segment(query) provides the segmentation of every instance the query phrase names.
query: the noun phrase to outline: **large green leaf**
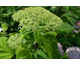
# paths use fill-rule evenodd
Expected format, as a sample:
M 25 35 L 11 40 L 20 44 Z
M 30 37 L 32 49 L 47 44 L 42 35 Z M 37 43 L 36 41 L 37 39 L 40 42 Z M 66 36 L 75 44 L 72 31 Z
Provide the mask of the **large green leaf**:
M 32 59 L 32 55 L 30 51 L 27 47 L 26 45 L 22 44 L 21 43 L 19 50 L 17 52 L 17 59 Z
M 68 34 L 72 32 L 73 32 L 74 28 L 69 24 L 65 22 L 64 22 L 61 28 L 58 30 L 60 34 Z
M 8 48 L 7 44 L 6 40 L 7 42 L 7 37 L 1 37 L 0 40 L 0 59 L 11 59 L 13 54 L 12 55 L 11 50 L 12 49 Z
M 58 49 L 57 44 L 57 40 L 53 33 L 47 32 L 49 33 L 44 34 L 42 38 L 43 42 L 43 45 L 50 59 L 57 59 L 61 58 L 61 55 Z
M 42 35 L 46 34 L 43 32 L 41 32 L 38 30 L 34 32 L 34 37 L 36 41 L 39 45 L 42 45 Z M 57 33 L 55 32 L 50 32 L 55 36 L 57 36 Z

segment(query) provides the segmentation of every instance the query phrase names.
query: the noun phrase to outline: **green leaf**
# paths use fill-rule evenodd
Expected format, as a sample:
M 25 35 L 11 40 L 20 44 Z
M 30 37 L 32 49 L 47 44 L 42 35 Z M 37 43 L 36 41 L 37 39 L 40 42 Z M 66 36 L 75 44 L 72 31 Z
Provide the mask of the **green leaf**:
M 75 25 L 74 24 L 73 18 L 69 17 L 66 17 L 68 21 L 71 25 Z
M 76 33 L 76 37 L 75 35 L 74 41 L 79 48 L 80 46 L 80 31 L 77 35 Z
M 61 18 L 65 17 L 69 17 L 73 16 L 69 13 L 71 12 L 67 12 L 63 14 L 62 14 Z
M 72 46 L 72 45 L 67 38 L 63 37 L 64 38 L 60 38 L 59 41 L 69 47 Z
M 48 55 L 50 59 L 57 59 L 61 58 L 61 55 L 58 49 L 57 42 L 57 40 L 55 36 L 53 36 L 55 35 L 49 32 L 45 34 L 44 34 L 42 38 L 43 42 L 43 45 L 46 51 L 46 52 Z
M 10 25 L 4 21 L 0 21 L 0 24 L 4 24 L 9 27 L 10 27 Z
M 32 55 L 30 51 L 27 47 L 27 46 L 23 44 L 19 47 L 21 48 L 16 52 L 18 52 L 17 55 L 17 59 L 32 59 Z
M 6 25 L 1 23 L 1 27 L 3 28 L 3 31 L 6 31 L 8 28 Z
M 61 33 L 59 34 L 67 34 L 71 33 L 74 29 L 71 25 L 65 22 L 64 22 L 62 26 L 58 31 Z
M 34 37 L 36 41 L 39 45 L 43 45 L 41 44 L 42 42 L 41 34 L 45 34 L 43 33 L 42 33 L 38 30 L 34 32 Z
M 10 13 L 3 13 L 3 17 L 7 17 L 13 13 L 14 12 Z
M 46 52 L 45 54 L 42 50 L 38 50 L 37 52 L 36 50 L 36 54 L 40 55 L 42 58 L 40 59 L 49 59 L 47 55 L 46 56 Z
M 7 37 L 1 37 L 0 40 L 0 59 L 11 59 L 13 55 L 10 48 L 9 49 L 7 44 L 6 40 L 7 42 Z

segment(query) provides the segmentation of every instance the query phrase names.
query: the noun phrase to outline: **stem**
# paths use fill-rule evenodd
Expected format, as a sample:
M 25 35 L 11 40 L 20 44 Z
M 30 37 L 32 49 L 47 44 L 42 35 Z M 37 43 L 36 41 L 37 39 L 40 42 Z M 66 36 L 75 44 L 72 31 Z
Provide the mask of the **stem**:
M 57 7 L 56 16 L 59 8 L 59 7 Z
M 60 16 L 61 18 L 62 10 L 62 6 L 60 6 Z
M 1 22 L 2 20 L 2 16 L 3 18 L 2 13 L 2 5 L 1 8 Z
M 30 51 L 33 47 L 34 41 L 34 38 L 31 44 L 30 49 Z

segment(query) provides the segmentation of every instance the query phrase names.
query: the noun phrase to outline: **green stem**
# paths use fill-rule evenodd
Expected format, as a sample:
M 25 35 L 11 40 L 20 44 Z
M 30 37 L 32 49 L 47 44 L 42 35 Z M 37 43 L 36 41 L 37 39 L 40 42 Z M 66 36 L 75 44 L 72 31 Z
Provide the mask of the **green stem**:
M 30 51 L 33 47 L 34 41 L 34 38 L 31 44 L 30 49 Z
M 57 15 L 59 7 L 57 7 L 56 15 Z
M 2 20 L 2 16 L 3 18 L 2 13 L 3 15 L 2 10 L 2 5 L 1 8 L 1 22 Z
M 61 18 L 62 10 L 62 6 L 60 6 L 60 16 Z

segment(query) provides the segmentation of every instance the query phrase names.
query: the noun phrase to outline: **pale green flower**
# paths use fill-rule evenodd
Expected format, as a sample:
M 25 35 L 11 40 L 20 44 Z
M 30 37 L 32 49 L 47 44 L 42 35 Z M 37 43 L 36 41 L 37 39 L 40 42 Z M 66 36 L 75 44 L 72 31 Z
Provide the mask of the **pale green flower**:
M 62 24 L 63 21 L 57 16 L 52 13 L 49 11 L 41 7 L 29 7 L 24 10 L 20 10 L 12 15 L 13 20 L 19 22 L 19 26 L 23 26 L 21 27 L 23 28 L 19 27 L 22 29 L 25 29 L 27 31 L 34 31 L 38 29 L 40 31 L 45 32 L 54 31 L 60 28 Z

